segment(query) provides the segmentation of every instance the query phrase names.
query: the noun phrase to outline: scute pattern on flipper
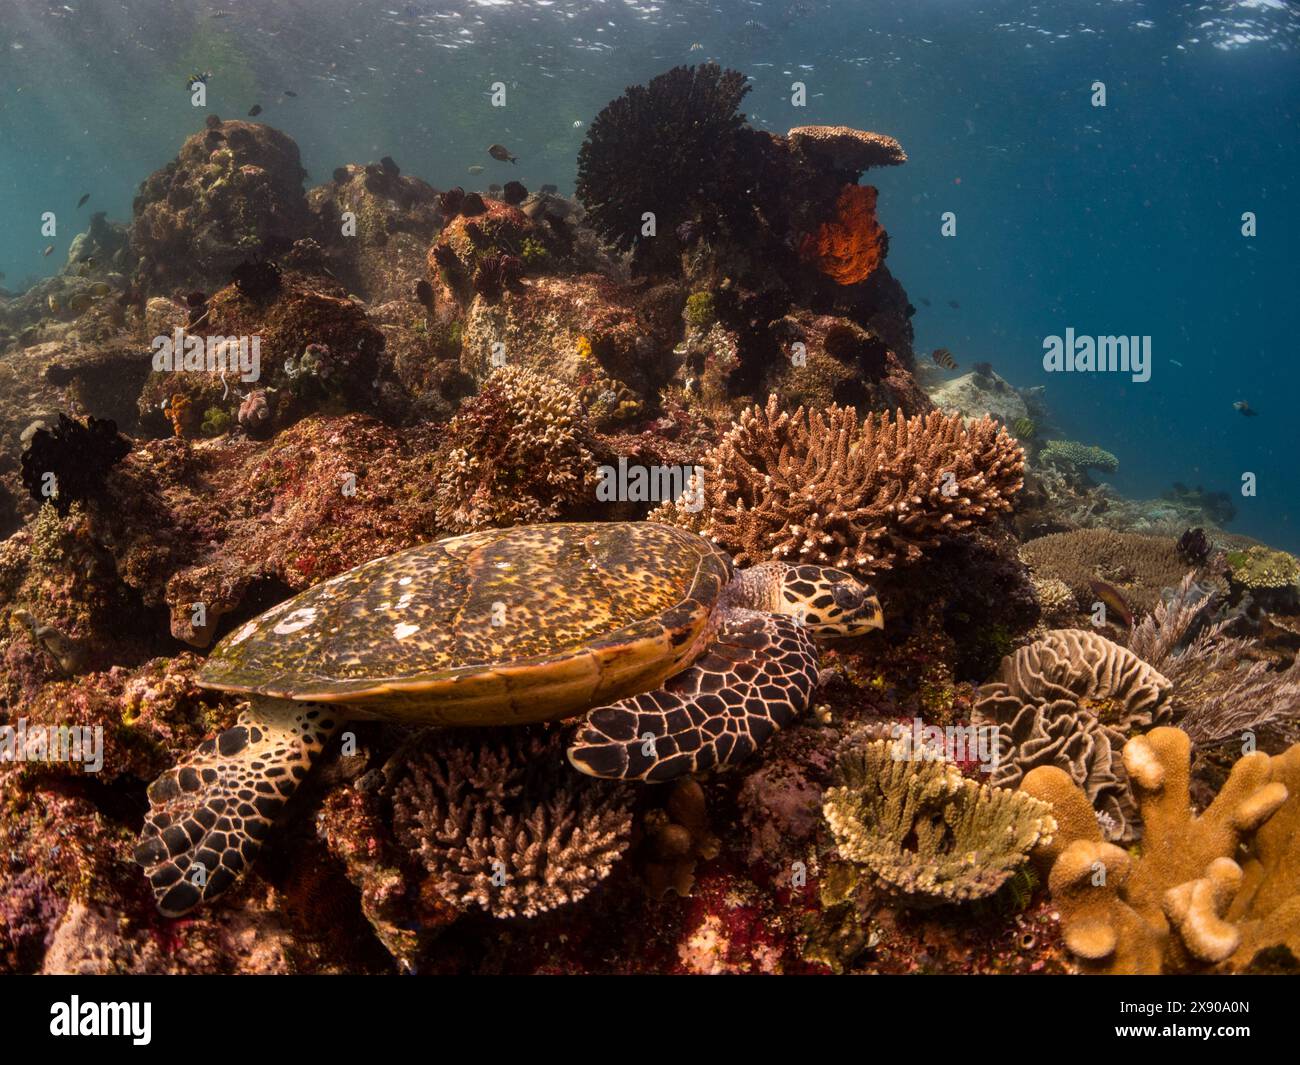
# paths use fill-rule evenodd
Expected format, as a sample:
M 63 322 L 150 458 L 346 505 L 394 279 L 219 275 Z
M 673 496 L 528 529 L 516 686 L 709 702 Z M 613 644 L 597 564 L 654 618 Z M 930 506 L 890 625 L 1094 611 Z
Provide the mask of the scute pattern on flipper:
M 133 857 L 145 870 L 161 913 L 175 917 L 220 896 L 250 866 L 284 804 L 302 780 L 338 724 L 333 709 L 306 703 L 263 704 L 241 712 L 236 724 L 198 747 L 149 786 L 150 807 Z
M 286 696 L 356 688 L 359 682 L 430 677 L 449 670 L 463 671 L 557 659 L 655 627 L 665 627 L 683 643 L 700 633 L 731 574 L 730 559 L 693 534 L 651 522 L 533 526 L 482 532 L 420 546 L 365 564 L 304 592 L 231 634 L 215 649 L 200 679 L 206 686 Z
M 719 766 L 738 763 L 753 753 L 773 732 L 789 724 L 808 707 L 818 682 L 818 654 L 807 629 L 790 617 L 741 611 L 723 625 L 706 655 L 668 680 L 661 689 L 591 710 L 568 753 L 571 763 L 582 772 L 601 777 L 661 781 Z M 646 753 L 646 734 L 654 736 L 653 752 Z

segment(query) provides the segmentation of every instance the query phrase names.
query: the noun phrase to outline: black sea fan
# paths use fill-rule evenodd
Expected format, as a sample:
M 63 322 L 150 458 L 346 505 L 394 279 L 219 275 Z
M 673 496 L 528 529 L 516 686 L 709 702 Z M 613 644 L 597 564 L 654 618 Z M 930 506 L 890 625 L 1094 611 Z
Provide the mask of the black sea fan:
M 281 283 L 281 271 L 275 263 L 264 259 L 244 260 L 232 272 L 232 279 L 239 292 L 244 296 L 256 298 L 268 295 L 277 291 Z
M 60 514 L 66 514 L 74 501 L 84 499 L 100 490 L 110 469 L 131 451 L 130 441 L 118 434 L 114 420 L 89 417 L 85 424 L 61 414 L 57 426 L 52 429 L 44 427 L 37 429 L 31 436 L 21 458 L 22 483 L 37 502 L 52 502 Z
M 628 250 L 640 237 L 645 212 L 654 212 L 657 233 L 671 235 L 679 224 L 701 213 L 726 212 L 744 184 L 736 175 L 737 140 L 745 118 L 736 108 L 750 88 L 743 74 L 710 63 L 695 67 L 677 67 L 652 79 L 647 86 L 631 86 L 597 115 L 579 152 L 576 191 L 594 226 L 617 247 Z

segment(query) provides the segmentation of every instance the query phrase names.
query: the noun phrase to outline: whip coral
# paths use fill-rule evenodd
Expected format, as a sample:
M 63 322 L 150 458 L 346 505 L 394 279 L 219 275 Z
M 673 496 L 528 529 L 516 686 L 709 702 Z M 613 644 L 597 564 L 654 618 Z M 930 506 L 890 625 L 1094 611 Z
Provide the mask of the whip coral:
M 1012 499 L 1022 486 L 1023 453 L 1013 438 L 988 418 L 964 426 L 961 416 L 936 412 L 907 419 L 900 414 L 873 414 L 860 422 L 855 409 L 833 405 L 823 411 L 782 413 L 773 395 L 765 408 L 753 407 L 703 461 L 702 506 L 695 514 L 679 503 L 664 504 L 652 517 L 693 528 L 731 552 L 738 563 L 750 564 L 775 558 L 851 566 L 867 574 L 914 560 L 943 537 L 989 521 L 999 512 L 1010 510 Z
M 837 199 L 835 220 L 821 225 L 816 233 L 805 236 L 800 247 L 801 258 L 815 264 L 818 270 L 841 285 L 851 285 L 865 280 L 883 263 L 887 250 L 887 235 L 876 219 L 877 190 L 870 186 L 846 185 Z

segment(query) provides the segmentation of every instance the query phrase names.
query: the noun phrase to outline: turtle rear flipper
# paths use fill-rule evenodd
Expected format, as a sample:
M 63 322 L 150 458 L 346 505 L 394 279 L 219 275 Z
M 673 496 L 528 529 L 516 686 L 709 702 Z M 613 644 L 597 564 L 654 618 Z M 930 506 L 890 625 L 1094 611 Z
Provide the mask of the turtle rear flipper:
M 338 724 L 338 715 L 326 705 L 256 698 L 233 727 L 204 742 L 177 765 L 157 778 L 148 789 L 150 807 L 134 857 L 145 869 L 161 913 L 173 918 L 221 895 L 248 868 L 287 799 L 303 779 Z
M 568 751 L 569 761 L 580 771 L 598 777 L 662 781 L 713 767 L 738 763 L 755 751 L 772 734 L 808 708 L 818 680 L 818 654 L 807 630 L 791 617 L 736 610 L 721 627 L 712 645 L 693 665 L 669 678 L 660 689 L 594 709 L 588 715 Z

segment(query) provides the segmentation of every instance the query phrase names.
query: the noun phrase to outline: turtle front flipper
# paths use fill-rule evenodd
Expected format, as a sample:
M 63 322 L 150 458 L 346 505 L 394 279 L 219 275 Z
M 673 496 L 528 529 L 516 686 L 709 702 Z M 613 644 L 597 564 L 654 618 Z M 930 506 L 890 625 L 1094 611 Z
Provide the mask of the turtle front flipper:
M 591 710 L 567 753 L 571 763 L 580 771 L 598 777 L 662 781 L 713 767 L 738 763 L 755 751 L 773 732 L 789 723 L 809 706 L 818 681 L 818 654 L 806 628 L 792 617 L 736 610 L 720 629 L 714 642 L 693 665 L 669 678 L 660 689 Z
M 162 915 L 176 918 L 224 893 L 250 865 L 279 812 L 312 765 L 337 726 L 338 717 L 332 708 L 318 704 L 256 697 L 233 727 L 206 741 L 152 783 L 148 790 L 150 806 L 134 857 L 144 867 Z

